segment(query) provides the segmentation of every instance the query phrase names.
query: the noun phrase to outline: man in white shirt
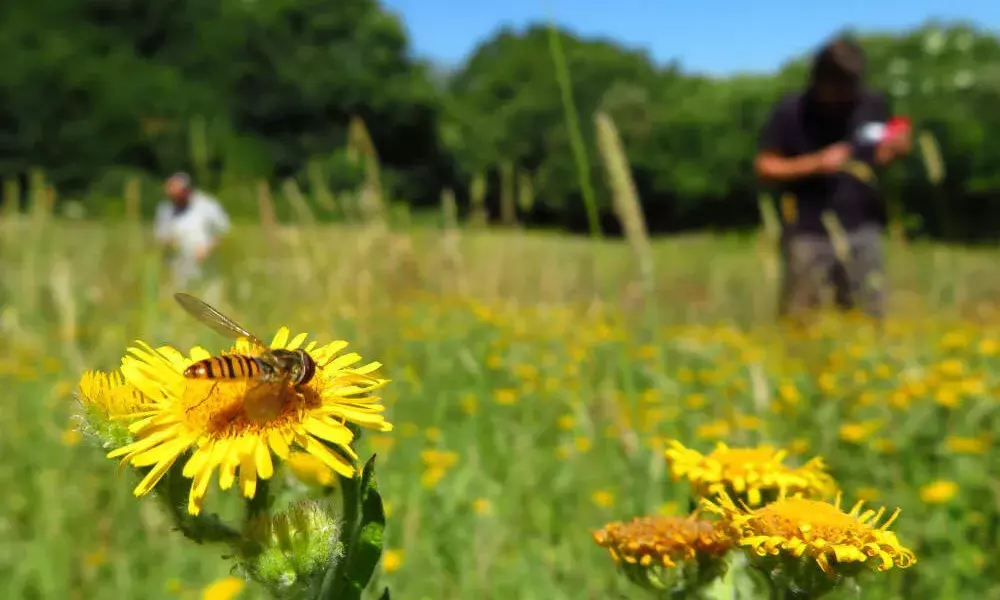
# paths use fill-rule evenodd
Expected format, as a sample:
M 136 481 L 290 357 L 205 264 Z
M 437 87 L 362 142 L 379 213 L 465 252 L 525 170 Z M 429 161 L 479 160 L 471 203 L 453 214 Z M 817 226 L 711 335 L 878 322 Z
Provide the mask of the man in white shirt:
M 166 180 L 165 189 L 168 200 L 163 202 L 157 207 L 155 225 L 155 238 L 173 252 L 170 263 L 174 276 L 174 285 L 179 288 L 202 275 L 201 265 L 212 253 L 220 236 L 228 232 L 230 225 L 228 216 L 217 200 L 194 187 L 191 177 L 186 173 L 176 173 Z

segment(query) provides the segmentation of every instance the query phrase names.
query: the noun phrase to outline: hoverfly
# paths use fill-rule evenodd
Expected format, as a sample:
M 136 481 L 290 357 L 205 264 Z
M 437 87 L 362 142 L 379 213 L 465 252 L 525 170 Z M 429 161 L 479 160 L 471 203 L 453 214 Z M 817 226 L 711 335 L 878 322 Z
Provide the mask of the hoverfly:
M 189 294 L 176 292 L 173 297 L 187 313 L 221 335 L 234 339 L 245 338 L 251 343 L 265 350 L 258 355 L 232 354 L 210 357 L 189 365 L 182 374 L 188 379 L 213 381 L 217 385 L 220 381 L 253 380 L 261 384 L 284 387 L 290 384 L 298 388 L 308 383 L 316 375 L 317 365 L 308 352 L 300 348 L 294 350 L 272 348 L 233 320 L 205 302 Z

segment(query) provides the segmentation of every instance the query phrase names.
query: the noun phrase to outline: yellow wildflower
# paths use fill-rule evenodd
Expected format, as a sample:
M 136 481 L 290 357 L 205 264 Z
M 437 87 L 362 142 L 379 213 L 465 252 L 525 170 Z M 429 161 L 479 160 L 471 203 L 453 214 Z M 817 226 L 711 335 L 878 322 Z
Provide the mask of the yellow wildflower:
M 859 501 L 847 514 L 841 510 L 839 494 L 833 504 L 799 497 L 780 497 L 777 501 L 757 509 L 739 508 L 728 495 L 722 494 L 715 503 L 704 498 L 701 503 L 705 509 L 721 516 L 739 545 L 747 548 L 759 557 L 783 557 L 796 560 L 807 559 L 815 562 L 819 569 L 831 577 L 847 568 L 869 564 L 883 572 L 893 567 L 907 568 L 916 562 L 913 552 L 900 544 L 895 534 L 888 529 L 898 516 L 898 509 L 881 525 L 877 525 L 885 509 L 861 511 L 863 503 Z
M 402 565 L 404 561 L 404 554 L 402 550 L 388 549 L 383 553 L 382 560 L 384 571 L 388 573 L 397 571 Z
M 606 524 L 602 529 L 593 533 L 593 539 L 600 546 L 607 549 L 615 562 L 633 564 L 646 567 L 656 565 L 673 568 L 680 562 L 693 559 L 699 554 L 718 558 L 726 554 L 732 547 L 730 539 L 720 527 L 710 522 L 691 517 L 656 516 L 635 518 L 630 522 L 615 522 Z
M 152 467 L 134 491 L 136 497 L 149 493 L 181 455 L 192 451 L 183 468 L 183 476 L 193 479 L 188 501 L 188 513 L 199 514 L 214 471 L 220 470 L 219 486 L 228 490 L 237 480 L 244 496 L 251 499 L 256 493 L 258 479 L 269 479 L 274 471 L 272 454 L 286 460 L 295 447 L 316 457 L 332 470 L 346 477 L 354 476 L 356 455 L 350 446 L 355 437 L 347 423 L 383 431 L 393 429 L 381 414 L 384 407 L 366 393 L 379 389 L 388 381 L 371 375 L 382 365 L 376 362 L 351 369 L 361 358 L 355 353 L 336 356 L 348 343 L 340 341 L 318 347 L 314 341 L 303 348 L 317 364 L 315 375 L 303 386 L 260 386 L 250 379 L 211 381 L 184 377 L 186 367 L 211 355 L 206 350 L 195 347 L 188 358 L 172 347 L 153 348 L 141 343 L 123 359 L 121 371 L 125 384 L 114 375 L 101 377 L 86 373 L 80 385 L 85 401 L 102 407 L 132 421 L 128 429 L 135 441 L 107 454 L 135 467 Z M 301 347 L 307 335 L 302 334 L 290 339 L 288 328 L 280 328 L 270 347 L 294 350 Z M 254 354 L 264 350 L 241 338 L 228 354 Z M 134 392 L 141 394 L 141 403 Z
M 947 480 L 936 480 L 924 486 L 920 489 L 920 496 L 922 501 L 928 504 L 941 504 L 946 503 L 953 499 L 958 493 L 958 486 L 955 482 Z
M 960 437 L 951 436 L 946 438 L 945 443 L 948 451 L 957 454 L 984 454 L 988 448 L 988 441 L 982 438 Z
M 235 577 L 229 576 L 218 580 L 203 589 L 201 596 L 201 600 L 231 600 L 237 596 L 245 587 L 245 582 Z
M 687 478 L 694 492 L 701 496 L 711 497 L 724 491 L 742 498 L 751 506 L 760 506 L 769 497 L 774 497 L 780 493 L 802 493 L 808 496 L 825 496 L 833 493 L 836 487 L 832 478 L 826 473 L 823 461 L 818 457 L 811 459 L 803 467 L 793 468 L 782 463 L 788 452 L 765 446 L 753 448 L 731 448 L 720 441 L 713 452 L 706 455 L 685 447 L 674 439 L 665 453 L 674 479 Z
M 612 506 L 615 500 L 614 494 L 612 492 L 605 490 L 598 490 L 592 495 L 592 499 L 595 504 L 600 507 L 605 508 Z

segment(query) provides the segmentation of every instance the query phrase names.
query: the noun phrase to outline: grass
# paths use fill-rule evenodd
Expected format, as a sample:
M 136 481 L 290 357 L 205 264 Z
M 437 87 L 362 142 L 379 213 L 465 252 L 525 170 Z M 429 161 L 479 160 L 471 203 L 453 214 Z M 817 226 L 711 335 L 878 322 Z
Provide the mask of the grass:
M 253 225 L 239 225 L 218 253 L 224 289 L 222 308 L 265 337 L 284 324 L 320 339 L 346 339 L 367 359 L 382 360 L 392 381 L 386 398 L 395 432 L 365 437 L 362 455 L 380 453 L 380 483 L 390 511 L 384 581 L 402 599 L 484 598 L 559 599 L 634 597 L 588 534 L 606 521 L 687 509 L 688 490 L 667 477 L 661 448 L 671 437 L 706 451 L 718 439 L 737 445 L 765 442 L 788 448 L 797 463 L 819 453 L 827 460 L 850 502 L 859 498 L 904 509 L 896 530 L 920 561 L 912 569 L 875 576 L 865 587 L 865 598 L 996 598 L 1000 507 L 994 439 L 1000 366 L 1000 279 L 995 275 L 996 253 L 925 245 L 891 246 L 889 260 L 892 314 L 882 338 L 860 321 L 825 318 L 803 335 L 784 339 L 772 324 L 775 285 L 762 265 L 767 259 L 748 238 L 693 236 L 654 242 L 655 290 L 637 286 L 635 260 L 627 245 L 521 232 L 461 231 L 457 253 L 447 251 L 438 230 L 387 233 L 326 226 L 281 227 L 270 237 Z M 198 343 L 216 351 L 227 343 L 185 316 L 172 302 L 148 234 L 127 224 L 52 221 L 44 217 L 6 220 L 0 233 L 0 383 L 6 391 L 0 425 L 0 598 L 198 598 L 202 588 L 227 573 L 228 564 L 215 550 L 192 548 L 159 513 L 152 500 L 132 498 L 133 474 L 115 475 L 115 464 L 72 432 L 73 388 L 81 369 L 116 367 L 126 345 L 136 338 L 183 347 Z M 249 588 L 242 597 L 264 597 Z

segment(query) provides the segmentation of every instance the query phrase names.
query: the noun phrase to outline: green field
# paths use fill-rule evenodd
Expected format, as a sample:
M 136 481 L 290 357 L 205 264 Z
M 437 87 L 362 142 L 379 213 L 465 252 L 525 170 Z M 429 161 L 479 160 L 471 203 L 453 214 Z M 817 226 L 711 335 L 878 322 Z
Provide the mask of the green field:
M 607 521 L 688 509 L 688 489 L 668 477 L 662 451 L 669 438 L 707 452 L 718 439 L 734 445 L 764 442 L 791 450 L 794 463 L 819 454 L 829 463 L 850 504 L 860 498 L 903 510 L 894 530 L 919 558 L 914 567 L 876 575 L 865 583 L 864 598 L 999 598 L 1000 492 L 995 444 L 1000 363 L 1000 279 L 996 251 L 970 251 L 927 245 L 891 245 L 889 258 L 892 310 L 882 335 L 858 320 L 825 318 L 803 334 L 784 338 L 774 325 L 773 254 L 749 238 L 693 236 L 654 242 L 655 290 L 643 291 L 627 244 L 518 232 L 421 230 L 383 235 L 345 227 L 287 227 L 268 232 L 240 225 L 219 252 L 224 295 L 219 305 L 267 339 L 281 324 L 323 340 L 345 339 L 366 359 L 382 361 L 391 381 L 384 395 L 394 432 L 365 436 L 361 454 L 380 453 L 380 485 L 390 511 L 387 535 L 391 571 L 379 576 L 403 600 L 467 598 L 563 599 L 641 597 L 616 573 L 606 552 L 594 545 L 589 532 Z M 5 393 L 0 418 L 0 597 L 34 599 L 199 598 L 203 587 L 229 572 L 217 548 L 196 548 L 171 528 L 152 499 L 133 499 L 134 474 L 116 475 L 116 463 L 74 432 L 72 391 L 83 369 L 113 369 L 134 339 L 186 348 L 198 343 L 217 351 L 228 343 L 188 318 L 172 301 L 148 233 L 133 226 L 24 219 L 4 221 L 0 239 L 0 378 Z M 251 586 L 240 597 L 265 597 Z M 213 488 L 208 504 L 225 495 Z

